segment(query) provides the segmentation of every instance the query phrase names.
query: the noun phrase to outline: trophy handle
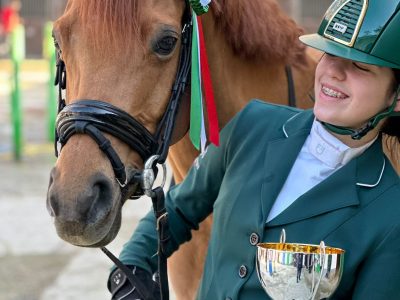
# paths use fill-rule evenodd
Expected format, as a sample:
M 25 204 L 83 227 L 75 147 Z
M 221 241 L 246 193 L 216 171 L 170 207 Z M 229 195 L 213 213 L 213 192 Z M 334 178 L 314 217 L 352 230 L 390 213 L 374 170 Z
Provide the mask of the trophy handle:
M 319 278 L 317 283 L 314 287 L 314 279 L 313 277 L 312 284 L 312 296 L 311 300 L 314 300 L 320 284 L 323 276 L 323 270 L 325 265 L 326 253 L 326 247 L 324 241 L 321 241 L 320 244 L 320 253 L 321 269 Z M 313 274 L 314 276 L 314 271 Z
M 287 243 L 286 242 L 286 232 L 284 228 L 281 230 L 280 241 L 280 243 L 283 244 Z

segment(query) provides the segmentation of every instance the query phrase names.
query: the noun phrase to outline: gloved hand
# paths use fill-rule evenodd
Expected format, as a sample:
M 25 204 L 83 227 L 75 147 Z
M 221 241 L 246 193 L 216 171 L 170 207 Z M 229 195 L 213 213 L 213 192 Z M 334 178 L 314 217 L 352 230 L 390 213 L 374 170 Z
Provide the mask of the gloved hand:
M 161 298 L 160 293 L 159 284 L 152 279 L 152 275 L 143 269 L 136 266 L 128 265 L 128 268 L 132 273 L 136 283 L 133 287 L 125 274 L 118 268 L 112 272 L 109 278 L 107 286 L 112 295 L 112 300 L 157 300 Z

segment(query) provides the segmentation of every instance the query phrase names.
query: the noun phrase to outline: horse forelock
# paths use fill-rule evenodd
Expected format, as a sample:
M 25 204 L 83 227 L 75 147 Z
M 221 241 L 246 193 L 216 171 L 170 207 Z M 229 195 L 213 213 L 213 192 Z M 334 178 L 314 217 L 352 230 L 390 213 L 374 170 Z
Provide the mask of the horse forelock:
M 72 5 L 76 9 L 78 16 L 83 24 L 89 31 L 88 37 L 93 44 L 102 53 L 106 53 L 110 50 L 114 51 L 123 45 L 127 48 L 142 41 L 142 31 L 144 19 L 141 13 L 143 5 L 143 1 L 139 0 L 72 0 Z
M 294 64 L 298 65 L 305 64 L 306 60 L 305 47 L 299 42 L 298 37 L 304 32 L 293 20 L 284 13 L 275 0 L 213 0 L 212 4 L 212 8 L 216 21 L 217 25 L 225 34 L 228 42 L 236 53 L 244 58 L 251 59 L 274 60 L 278 59 L 288 64 Z

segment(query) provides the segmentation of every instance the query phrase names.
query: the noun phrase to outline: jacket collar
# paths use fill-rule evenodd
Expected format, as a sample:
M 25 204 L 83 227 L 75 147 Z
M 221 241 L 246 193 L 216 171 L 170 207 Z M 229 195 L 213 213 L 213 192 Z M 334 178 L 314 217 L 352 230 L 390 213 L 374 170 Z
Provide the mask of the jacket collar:
M 385 160 L 382 148 L 381 140 L 379 137 L 376 142 L 364 152 L 364 154 L 353 160 L 333 174 L 325 180 L 301 196 L 289 207 L 274 219 L 267 223 L 267 226 L 275 226 L 282 225 L 310 218 L 322 214 L 344 208 L 359 205 L 360 201 L 358 194 L 358 188 L 374 188 L 379 186 L 385 166 Z M 310 131 L 314 117 L 311 111 L 305 111 L 297 114 L 288 119 L 282 127 L 283 137 L 269 142 L 267 148 L 264 163 L 264 170 L 268 170 L 262 188 L 262 204 L 263 214 L 266 218 L 286 179 L 296 158 Z
M 313 114 L 312 110 L 307 110 L 305 111 L 301 111 L 296 114 L 292 116 L 283 124 L 282 128 L 282 132 L 286 138 L 289 138 L 295 135 L 301 134 L 305 132 L 309 133 L 311 129 L 314 118 L 315 118 Z
M 381 138 L 380 137 L 366 150 L 365 155 L 360 156 L 358 160 L 358 168 L 356 185 L 370 188 L 378 186 L 381 180 L 384 171 L 386 167 L 385 157 L 383 155 Z M 287 140 L 292 137 L 305 132 L 309 133 L 311 129 L 312 123 L 315 118 L 311 110 L 307 110 L 298 113 L 289 118 L 282 127 L 282 131 Z

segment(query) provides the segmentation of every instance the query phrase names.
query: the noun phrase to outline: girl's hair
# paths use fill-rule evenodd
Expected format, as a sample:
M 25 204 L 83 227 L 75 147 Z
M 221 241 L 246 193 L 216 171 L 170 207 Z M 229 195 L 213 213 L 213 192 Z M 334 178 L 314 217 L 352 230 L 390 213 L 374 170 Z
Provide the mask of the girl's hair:
M 392 117 L 389 117 L 382 129 L 382 132 L 388 135 L 395 137 L 397 137 L 398 142 L 400 143 L 400 116 L 396 116 Z M 400 87 L 400 69 L 393 69 L 395 77 L 395 82 L 393 88 L 394 91 L 397 91 Z
M 384 133 L 385 137 L 385 144 L 386 152 L 397 171 L 400 175 L 400 116 L 393 116 L 388 118 L 382 128 L 382 132 Z M 393 86 L 393 90 L 396 91 L 400 88 L 400 69 L 393 69 L 395 77 L 395 82 Z
M 395 78 L 395 84 L 394 89 L 396 90 L 400 84 L 400 69 L 393 69 L 394 74 Z

